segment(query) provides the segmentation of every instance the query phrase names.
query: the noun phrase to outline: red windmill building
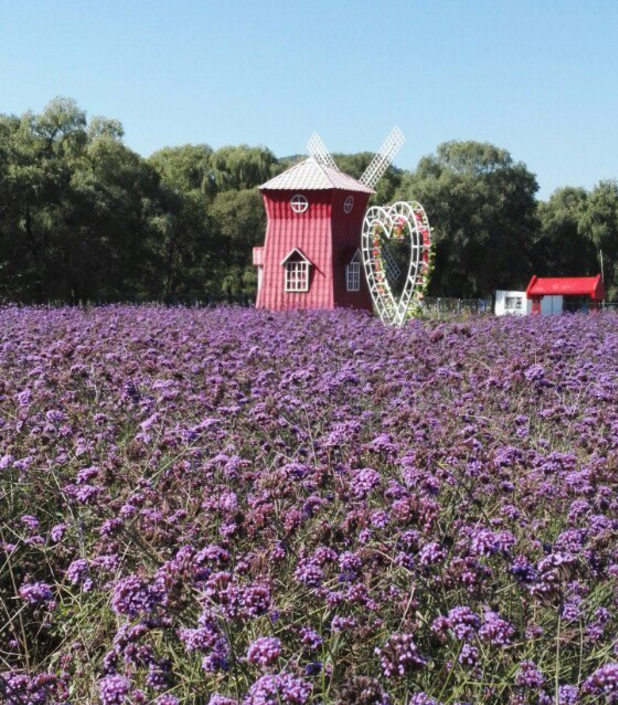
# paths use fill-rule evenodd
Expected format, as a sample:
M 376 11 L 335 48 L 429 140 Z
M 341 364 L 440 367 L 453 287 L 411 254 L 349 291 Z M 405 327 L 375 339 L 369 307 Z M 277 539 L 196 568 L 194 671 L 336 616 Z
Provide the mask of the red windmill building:
M 317 135 L 313 136 L 308 145 L 310 157 L 260 186 L 268 221 L 264 246 L 253 249 L 253 262 L 258 268 L 258 290 L 256 307 L 276 310 L 348 307 L 372 311 L 372 299 L 364 276 L 361 249 L 361 231 L 367 203 L 375 185 L 384 173 L 404 141 L 403 134 L 395 127 L 359 181 L 341 172 Z

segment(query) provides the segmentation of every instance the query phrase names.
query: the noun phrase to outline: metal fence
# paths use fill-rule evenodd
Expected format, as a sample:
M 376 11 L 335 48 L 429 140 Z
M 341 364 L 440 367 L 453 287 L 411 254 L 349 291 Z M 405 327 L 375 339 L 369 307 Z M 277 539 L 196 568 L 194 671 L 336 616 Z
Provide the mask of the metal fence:
M 444 317 L 465 316 L 492 313 L 492 303 L 491 299 L 465 299 L 446 297 L 427 297 L 423 300 L 422 309 L 428 316 L 440 318 Z
M 173 306 L 208 308 L 224 305 L 231 305 L 245 307 L 255 307 L 255 296 L 247 294 L 235 295 L 216 295 L 202 296 L 198 294 L 188 294 L 186 295 L 176 295 L 162 301 L 150 300 L 145 297 L 135 296 L 130 296 L 122 298 L 112 297 L 100 297 L 94 300 L 80 300 L 68 304 L 85 307 L 115 304 Z M 492 299 L 464 299 L 452 297 L 425 297 L 421 306 L 423 313 L 430 318 L 446 318 L 493 314 L 493 304 Z M 563 313 L 590 313 L 589 302 L 564 300 L 563 305 Z M 613 312 L 618 314 L 618 302 L 601 302 L 601 311 L 605 313 Z M 52 307 L 62 307 L 68 305 L 66 301 L 58 300 L 47 300 L 46 305 Z M 0 306 L 8 303 L 0 300 Z
M 423 302 L 422 308 L 427 316 L 437 318 L 465 317 L 470 315 L 493 314 L 493 303 L 491 299 L 463 299 L 447 297 L 427 297 Z M 571 301 L 564 299 L 562 313 L 591 313 L 590 301 L 579 300 Z M 618 302 L 602 302 L 601 307 L 602 311 L 618 313 Z
M 180 294 L 160 299 L 154 299 L 137 295 L 121 297 L 103 296 L 92 299 L 81 299 L 69 302 L 62 300 L 49 299 L 43 304 L 55 308 L 66 306 L 76 306 L 83 307 L 115 305 L 117 304 L 130 305 L 178 306 L 202 308 L 209 307 L 216 307 L 222 305 L 231 305 L 245 307 L 251 307 L 255 305 L 255 295 L 218 295 Z M 29 305 L 26 303 L 17 302 L 21 305 Z M 6 303 L 0 300 L 0 305 Z
M 562 306 L 562 313 L 580 313 L 587 314 L 594 310 L 594 309 L 589 300 L 579 300 L 571 301 L 564 299 Z M 601 302 L 600 309 L 604 312 L 618 312 L 618 302 Z

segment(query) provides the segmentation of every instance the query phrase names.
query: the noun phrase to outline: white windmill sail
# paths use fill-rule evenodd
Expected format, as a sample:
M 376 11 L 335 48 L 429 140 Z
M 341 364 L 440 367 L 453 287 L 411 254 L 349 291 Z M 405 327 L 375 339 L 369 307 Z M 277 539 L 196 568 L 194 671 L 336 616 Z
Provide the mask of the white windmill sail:
M 339 170 L 333 158 L 326 147 L 318 133 L 313 133 L 307 145 L 308 153 L 320 164 L 334 169 Z
M 361 177 L 359 181 L 368 187 L 373 188 L 389 167 L 396 155 L 405 141 L 405 137 L 399 128 L 395 127 L 385 140 L 379 151 L 374 157 Z

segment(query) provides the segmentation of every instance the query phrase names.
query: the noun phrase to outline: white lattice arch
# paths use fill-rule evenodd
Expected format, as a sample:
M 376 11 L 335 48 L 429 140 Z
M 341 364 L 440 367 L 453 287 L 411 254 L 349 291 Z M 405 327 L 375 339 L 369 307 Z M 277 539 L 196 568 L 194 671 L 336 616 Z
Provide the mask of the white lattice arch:
M 428 275 L 428 266 L 430 242 L 430 229 L 425 211 L 418 202 L 398 202 L 389 207 L 374 206 L 367 211 L 363 224 L 362 239 L 362 251 L 364 268 L 369 289 L 377 312 L 383 322 L 398 325 L 403 324 L 407 318 L 416 292 L 424 277 Z M 389 269 L 389 258 L 396 265 L 388 250 L 388 241 L 394 238 L 410 238 L 410 259 L 402 292 L 398 299 L 394 296 L 389 280 L 401 274 L 398 266 L 396 273 Z

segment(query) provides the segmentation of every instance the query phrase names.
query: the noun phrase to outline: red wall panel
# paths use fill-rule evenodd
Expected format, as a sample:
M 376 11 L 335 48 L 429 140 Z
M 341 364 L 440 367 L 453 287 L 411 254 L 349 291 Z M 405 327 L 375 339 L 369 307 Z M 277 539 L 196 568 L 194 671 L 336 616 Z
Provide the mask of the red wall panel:
M 264 276 L 257 303 L 258 307 L 274 309 L 304 308 L 333 308 L 331 260 L 331 225 L 330 220 L 332 191 L 307 191 L 299 192 L 309 200 L 309 208 L 303 213 L 296 213 L 291 209 L 290 200 L 295 193 L 288 191 L 270 191 L 263 194 L 268 220 L 264 257 Z M 308 292 L 289 293 L 285 291 L 284 267 L 280 263 L 293 248 L 299 248 L 312 264 L 311 271 L 310 288 Z
M 361 290 L 357 292 L 346 292 L 344 253 L 360 246 L 361 227 L 369 194 L 332 190 L 307 190 L 298 192 L 309 200 L 309 208 L 303 213 L 296 213 L 291 209 L 290 200 L 297 193 L 287 190 L 262 192 L 268 220 L 263 257 L 264 264 L 262 284 L 257 297 L 257 307 L 277 310 L 292 309 L 333 308 L 337 306 L 348 306 L 372 311 L 371 298 L 361 269 Z M 285 292 L 285 272 L 281 262 L 293 248 L 299 249 L 312 263 L 309 292 Z M 345 199 L 352 194 L 355 205 L 350 213 L 346 214 L 343 207 Z
M 370 293 L 366 282 L 361 260 L 360 290 L 356 292 L 348 292 L 346 286 L 346 266 L 349 254 L 353 250 L 361 247 L 361 231 L 369 194 L 361 193 L 350 194 L 342 191 L 334 191 L 331 220 L 332 224 L 333 260 L 333 289 L 335 305 L 361 309 L 372 311 L 372 305 Z M 346 198 L 351 195 L 354 199 L 353 208 L 349 214 L 345 214 L 344 205 Z

